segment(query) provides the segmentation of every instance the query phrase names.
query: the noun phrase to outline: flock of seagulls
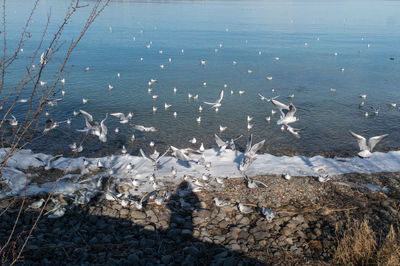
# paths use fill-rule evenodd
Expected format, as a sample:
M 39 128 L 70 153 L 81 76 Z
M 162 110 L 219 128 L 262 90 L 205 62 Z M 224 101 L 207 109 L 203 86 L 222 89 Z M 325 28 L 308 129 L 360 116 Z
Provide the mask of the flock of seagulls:
M 275 109 L 272 109 L 271 115 L 265 118 L 266 122 L 271 123 L 271 117 L 279 111 L 280 116 L 276 123 L 284 131 L 288 132 L 296 138 L 300 138 L 300 133 L 306 130 L 304 129 L 295 128 L 291 126 L 300 120 L 296 115 L 297 109 L 292 102 L 294 98 L 294 94 L 288 95 L 289 103 L 284 103 L 278 100 L 279 96 L 268 98 L 260 93 L 257 94 L 263 102 L 271 103 Z M 107 136 L 109 132 L 106 123 L 108 116 L 107 112 L 103 120 L 96 122 L 91 114 L 81 109 L 73 112 L 74 117 L 80 116 L 84 117 L 85 127 L 76 131 L 84 133 L 88 136 L 92 135 L 98 138 L 101 143 L 107 142 Z M 199 149 L 187 148 L 177 148 L 171 145 L 161 156 L 154 148 L 155 144 L 152 140 L 149 145 L 153 150 L 154 154 L 146 155 L 141 148 L 139 153 L 145 158 L 153 162 L 156 166 L 161 158 L 170 152 L 174 156 L 179 160 L 186 162 L 191 161 L 191 155 L 196 154 L 202 154 L 205 148 L 202 142 Z M 370 157 L 373 149 L 378 142 L 387 136 L 387 134 L 371 138 L 367 144 L 365 138 L 350 131 L 350 134 L 357 139 L 360 149 L 359 156 L 365 158 Z M 244 173 L 256 157 L 256 152 L 260 150 L 266 142 L 264 140 L 252 146 L 252 134 L 251 134 L 244 153 L 244 158 L 240 166 L 240 170 Z M 120 124 L 126 124 L 130 123 L 131 128 L 137 131 L 146 133 L 159 131 L 160 130 L 152 126 L 147 126 L 131 123 L 134 115 L 132 112 L 125 113 L 119 112 L 109 114 L 118 119 Z M 223 140 L 216 134 L 214 134 L 215 141 L 221 152 L 228 148 L 235 150 L 235 142 L 242 137 L 242 135 L 228 140 Z M 229 92 L 227 83 L 219 93 L 217 98 L 214 102 L 202 101 L 217 113 L 223 105 L 224 95 L 225 91 Z M 46 121 L 43 133 L 47 133 L 56 128 L 62 123 L 71 124 L 71 119 L 57 122 L 49 118 Z M 152 77 L 147 83 L 148 87 L 148 92 L 153 100 L 157 100 L 160 96 L 153 93 L 152 86 L 159 81 Z M 78 153 L 83 151 L 83 145 L 75 142 L 69 145 L 72 152 Z M 7 121 L 12 127 L 17 127 L 18 121 L 13 114 L 9 114 Z M 56 107 L 63 98 L 50 99 L 46 102 L 49 107 Z M 253 130 L 253 116 L 247 114 L 247 131 Z M 188 99 L 196 101 L 199 99 L 199 94 L 188 93 Z M 66 79 L 62 78 L 60 81 L 62 85 L 61 93 L 64 98 L 65 92 Z M 362 101 L 359 107 L 364 107 L 367 94 L 360 94 Z M 48 63 L 43 53 L 40 58 L 39 64 L 43 65 Z M 200 142 L 195 138 L 191 138 L 188 142 L 193 146 Z M 201 67 L 207 67 L 207 60 L 203 57 L 200 61 Z M 219 133 L 223 133 L 227 130 L 227 126 L 219 125 Z M 172 105 L 165 102 L 164 106 L 165 111 L 171 109 Z M 197 124 L 202 123 L 202 116 L 197 116 L 195 120 Z M 90 99 L 82 97 L 82 104 L 87 105 Z M 221 42 L 214 52 L 217 52 L 225 46 Z M 379 115 L 379 109 L 371 107 L 375 115 Z M 114 85 L 108 84 L 108 90 L 116 90 Z M 158 111 L 158 107 L 153 105 L 152 110 L 154 114 Z M 151 49 L 153 43 L 150 41 L 146 46 L 147 49 Z M 266 81 L 273 81 L 273 76 L 266 76 Z M 124 154 L 128 152 L 124 144 L 121 151 Z M 27 103 L 29 99 L 20 99 L 19 103 Z M 171 112 L 175 118 L 179 117 L 177 111 Z M 40 81 L 40 86 L 46 86 L 47 81 Z M 199 113 L 202 113 L 203 108 L 200 104 L 198 108 Z M 246 93 L 245 90 L 238 90 L 239 95 Z M 130 141 L 135 141 L 136 137 L 133 133 Z M 120 130 L 117 126 L 114 131 L 117 135 Z M 233 60 L 232 64 L 237 65 L 239 60 Z M 396 103 L 391 103 L 392 108 L 397 108 Z M 248 69 L 246 73 L 251 74 L 254 70 Z M 274 57 L 274 61 L 279 61 L 281 57 Z M 87 72 L 91 71 L 89 66 L 84 69 Z M 334 52 L 333 56 L 339 56 L 339 52 Z M 175 86 L 172 91 L 177 94 L 177 89 Z M 330 92 L 335 92 L 337 90 L 331 87 Z M 158 54 L 163 54 L 163 50 L 158 50 Z M 205 80 L 201 85 L 208 86 Z M 160 64 L 160 68 L 164 69 L 164 64 Z M 258 51 L 258 55 L 262 55 L 262 51 Z M 230 90 L 230 95 L 234 94 L 233 90 Z M 167 60 L 172 63 L 172 57 Z M 115 75 L 120 78 L 120 72 Z M 271 89 L 272 93 L 275 93 L 275 89 Z M 303 44 L 308 47 L 308 42 Z M 339 70 L 344 72 L 344 67 Z M 51 115 L 46 111 L 46 116 Z M 369 116 L 367 111 L 364 116 Z M 141 56 L 140 61 L 145 60 Z M 183 48 L 180 53 L 184 54 Z

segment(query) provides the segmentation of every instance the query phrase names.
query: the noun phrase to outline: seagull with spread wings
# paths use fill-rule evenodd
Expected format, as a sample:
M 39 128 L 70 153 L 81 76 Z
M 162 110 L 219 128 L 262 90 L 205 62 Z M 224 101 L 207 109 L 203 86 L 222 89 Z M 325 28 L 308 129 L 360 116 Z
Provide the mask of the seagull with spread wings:
M 348 132 L 357 140 L 360 150 L 361 151 L 357 154 L 361 157 L 364 158 L 368 158 L 371 156 L 373 149 L 376 145 L 378 143 L 383 139 L 389 135 L 387 134 L 386 134 L 369 138 L 368 143 L 367 145 L 367 141 L 366 138 L 351 131 Z

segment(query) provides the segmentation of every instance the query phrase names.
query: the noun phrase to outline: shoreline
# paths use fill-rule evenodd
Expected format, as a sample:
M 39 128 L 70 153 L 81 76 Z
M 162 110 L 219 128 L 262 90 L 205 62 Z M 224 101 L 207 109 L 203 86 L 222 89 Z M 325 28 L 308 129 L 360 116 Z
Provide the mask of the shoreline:
M 62 258 L 65 263 L 147 263 L 171 265 L 175 263 L 186 264 L 194 263 L 209 264 L 240 263 L 258 265 L 281 263 L 296 263 L 331 264 L 336 262 L 337 246 L 350 222 L 367 219 L 377 238 L 387 236 L 390 226 L 399 222 L 400 173 L 380 173 L 376 174 L 349 174 L 338 176 L 337 180 L 320 183 L 312 177 L 293 177 L 290 181 L 274 175 L 254 177 L 268 186 L 251 189 L 247 188 L 243 179 L 227 179 L 223 187 L 201 192 L 178 193 L 186 188 L 181 184 L 174 187 L 172 196 L 168 202 L 158 205 L 150 198 L 140 211 L 132 206 L 121 207 L 120 201 L 109 201 L 100 196 L 95 196 L 89 203 L 71 206 L 63 217 L 56 219 L 42 217 L 24 253 L 24 263 L 47 263 Z M 3 242 L 22 201 L 0 200 L 2 210 L 11 203 L 11 207 L 7 211 L 0 230 L 0 238 Z M 39 212 L 24 208 L 17 230 L 24 226 L 28 229 Z M 358 186 L 344 186 L 339 183 L 349 182 L 361 185 L 368 182 L 378 186 L 386 186 L 391 188 L 387 194 Z M 259 212 L 262 207 L 273 208 L 275 216 L 270 222 Z M 252 213 L 241 213 L 237 207 L 237 203 L 243 203 L 252 209 Z M 228 201 L 228 206 L 216 207 L 213 201 L 214 197 Z M 38 199 L 28 198 L 25 206 Z M 45 210 L 49 210 L 54 206 L 51 201 Z M 182 200 L 189 205 L 182 207 Z M 64 198 L 70 203 L 70 198 Z

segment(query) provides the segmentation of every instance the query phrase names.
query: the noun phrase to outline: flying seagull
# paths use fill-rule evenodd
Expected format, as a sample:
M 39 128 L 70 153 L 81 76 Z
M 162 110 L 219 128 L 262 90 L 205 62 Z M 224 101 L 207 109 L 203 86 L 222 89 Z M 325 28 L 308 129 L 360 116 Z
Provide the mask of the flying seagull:
M 379 142 L 384 138 L 388 136 L 388 134 L 380 135 L 382 136 L 377 136 L 369 138 L 368 143 L 368 145 L 366 139 L 366 138 L 351 131 L 348 132 L 351 134 L 355 139 L 356 137 L 360 150 L 361 151 L 357 154 L 361 157 L 364 158 L 368 158 L 371 156 L 373 149 L 378 142 Z

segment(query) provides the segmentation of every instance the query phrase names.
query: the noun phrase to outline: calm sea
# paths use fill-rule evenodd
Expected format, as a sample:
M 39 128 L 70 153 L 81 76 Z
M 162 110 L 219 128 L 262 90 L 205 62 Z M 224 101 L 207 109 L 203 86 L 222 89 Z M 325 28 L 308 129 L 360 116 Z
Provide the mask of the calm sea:
M 197 141 L 196 148 L 202 141 L 207 148 L 216 146 L 213 136 L 215 132 L 225 139 L 244 134 L 238 142 L 239 149 L 244 149 L 248 133 L 253 133 L 256 140 L 266 139 L 266 144 L 262 151 L 274 154 L 355 154 L 357 143 L 348 133 L 349 129 L 369 137 L 389 132 L 390 136 L 377 146 L 377 150 L 394 149 L 400 147 L 400 18 L 400 2 L 395 1 L 155 1 L 113 1 L 91 27 L 73 54 L 64 75 L 66 79 L 65 95 L 56 107 L 45 107 L 54 121 L 72 119 L 71 127 L 64 124 L 30 145 L 35 151 L 57 153 L 70 153 L 68 144 L 82 141 L 84 134 L 75 131 L 84 127 L 84 117 L 72 117 L 73 110 L 82 109 L 92 114 L 96 122 L 103 119 L 106 113 L 133 112 L 133 118 L 129 124 L 120 124 L 117 118 L 111 117 L 106 121 L 109 131 L 107 143 L 101 144 L 95 136 L 86 137 L 83 154 L 88 155 L 110 154 L 119 151 L 124 144 L 133 155 L 142 147 L 148 150 L 150 141 L 154 141 L 158 150 L 163 150 L 168 145 L 182 147 L 191 146 L 189 140 L 195 137 Z M 47 14 L 51 14 L 50 32 L 55 32 L 69 1 L 44 1 L 39 6 L 29 31 L 32 35 L 18 61 L 7 73 L 6 86 L 10 89 L 24 73 L 23 65 L 29 60 L 40 38 Z M 276 122 L 279 118 L 279 111 L 271 117 L 272 104 L 260 100 L 258 93 L 271 97 L 279 95 L 278 100 L 296 105 L 299 119 L 292 127 L 304 129 L 299 140 L 286 132 L 282 132 Z M 8 51 L 16 44 L 32 3 L 22 1 L 8 1 L 7 9 Z M 81 10 L 66 28 L 63 40 L 68 41 L 77 36 L 88 8 Z M 225 92 L 218 114 L 202 101 L 215 101 L 223 88 Z M 142 133 L 131 129 L 131 124 L 157 127 L 160 131 L 153 133 Z M 12 114 L 22 121 L 28 105 L 19 102 Z M 49 72 L 41 79 L 50 83 L 54 78 L 53 66 L 49 66 Z M 51 64 L 60 64 L 64 46 Z M 247 130 L 247 116 L 253 116 L 251 131 Z M 148 93 L 149 79 L 158 79 L 151 87 L 153 92 Z M 199 96 L 198 100 L 188 99 L 188 93 Z M 219 125 L 228 127 L 225 132 L 219 133 Z M 83 106 L 81 98 L 88 98 L 89 102 Z M 164 110 L 164 102 L 172 105 L 168 110 Z M 374 117 L 373 108 L 379 109 L 379 115 Z M 133 143 L 129 141 L 133 133 L 137 137 Z M 200 66 L 201 59 L 207 60 L 205 66 Z M 360 94 L 367 94 L 366 100 L 360 99 Z M 266 122 L 266 116 L 271 116 L 270 124 Z M 359 105 L 363 100 L 366 105 L 360 109 Z M 115 87 L 112 91 L 107 88 L 109 84 Z M 391 107 L 390 103 L 398 103 L 396 108 Z M 54 98 L 62 98 L 59 91 Z M 153 114 L 152 106 L 159 107 Z M 201 124 L 195 121 L 201 115 Z M 23 95 L 29 95 L 29 87 Z M 5 98 L 6 89 L 0 97 Z M 197 111 L 201 104 L 203 112 Z M 117 126 L 120 133 L 113 132 Z

